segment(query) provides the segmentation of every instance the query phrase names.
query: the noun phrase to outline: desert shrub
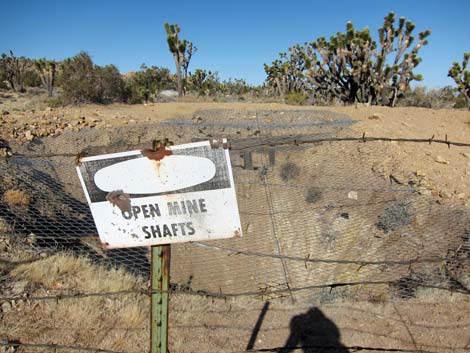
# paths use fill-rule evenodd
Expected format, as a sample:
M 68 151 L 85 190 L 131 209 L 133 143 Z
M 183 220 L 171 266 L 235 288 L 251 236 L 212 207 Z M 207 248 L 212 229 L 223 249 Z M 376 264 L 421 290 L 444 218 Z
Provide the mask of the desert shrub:
M 464 97 L 460 95 L 455 99 L 455 101 L 454 108 L 458 109 L 462 109 L 466 108 L 466 102 Z
M 126 100 L 126 88 L 125 83 L 120 74 L 116 66 L 112 65 L 108 65 L 103 67 L 95 66 L 95 73 L 97 84 L 96 89 L 97 103 L 107 103 Z
M 307 188 L 307 192 L 305 200 L 309 203 L 314 203 L 320 200 L 322 194 L 321 189 L 315 186 L 314 186 Z
M 293 93 L 289 93 L 284 96 L 285 102 L 286 104 L 293 105 L 300 105 L 304 104 L 307 99 L 307 98 L 304 94 L 296 92 L 291 92 Z
M 186 80 L 186 88 L 188 91 L 196 93 L 201 96 L 215 96 L 218 92 L 221 93 L 221 87 L 220 80 L 218 76 L 218 72 L 207 71 L 202 69 L 196 69 L 195 73 L 190 73 Z
M 2 66 L 1 64 L 0 67 L 0 89 L 8 89 L 9 87 L 7 83 L 7 78 L 5 70 Z
M 399 100 L 397 105 L 402 106 L 407 106 L 420 107 L 440 109 L 443 108 L 451 108 L 455 106 L 457 99 L 451 86 L 447 86 L 442 88 L 434 89 L 428 89 L 423 86 L 417 86 L 413 89 L 410 89 L 406 94 L 406 95 Z
M 285 162 L 281 167 L 281 171 L 280 175 L 283 181 L 287 182 L 289 180 L 297 178 L 300 174 L 300 169 L 295 163 L 291 162 Z
M 40 77 L 36 71 L 32 69 L 27 71 L 26 71 L 23 76 L 23 83 L 24 87 L 40 87 L 41 85 L 41 81 Z
M 11 208 L 18 207 L 24 207 L 24 208 L 28 207 L 30 203 L 30 199 L 29 195 L 25 192 L 21 190 L 17 189 L 11 189 L 4 192 L 3 197 L 3 202 Z
M 125 100 L 126 96 L 125 84 L 117 68 L 113 65 L 109 65 L 104 67 L 100 67 L 94 64 L 90 56 L 86 52 L 82 52 L 72 58 L 66 59 L 61 66 L 61 73 L 59 77 L 59 83 L 62 89 L 62 98 L 65 103 L 108 103 Z
M 176 89 L 177 84 L 173 76 L 167 68 L 160 68 L 156 66 L 148 67 L 144 64 L 142 64 L 139 71 L 135 73 L 127 80 L 126 84 L 129 96 L 129 103 L 139 103 L 153 101 L 158 93 L 159 92 L 166 89 Z

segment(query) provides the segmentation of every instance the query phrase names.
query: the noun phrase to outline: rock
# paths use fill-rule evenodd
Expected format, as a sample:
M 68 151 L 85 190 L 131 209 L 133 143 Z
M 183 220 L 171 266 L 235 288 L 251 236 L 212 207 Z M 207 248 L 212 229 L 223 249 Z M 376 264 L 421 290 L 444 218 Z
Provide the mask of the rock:
M 5 110 L 3 110 L 2 113 L 3 116 L 9 115 L 11 113 L 9 111 Z
M 457 196 L 458 199 L 461 200 L 465 199 L 466 198 L 466 194 L 464 193 L 458 193 Z
M 450 162 L 444 159 L 442 156 L 439 155 L 435 157 L 434 161 L 441 164 L 448 164 L 446 165 L 450 164 Z
M 470 153 L 464 152 L 461 154 L 466 158 L 470 158 Z
M 442 190 L 439 192 L 439 196 L 446 199 L 451 199 L 452 197 L 452 193 L 448 191 L 444 190 Z
M 2 311 L 3 313 L 7 313 L 7 312 L 11 311 L 12 307 L 11 303 L 9 302 L 4 302 L 1 306 Z
M 26 281 L 18 281 L 13 284 L 12 290 L 13 294 L 18 295 L 24 293 L 28 284 L 28 282 Z
M 348 198 L 350 199 L 357 200 L 358 198 L 358 193 L 355 191 L 350 191 L 348 194 Z
M 417 170 L 415 174 L 416 174 L 417 177 L 425 177 L 426 175 L 427 174 L 421 171 L 422 170 Z
M 421 195 L 430 196 L 432 195 L 432 191 L 426 188 L 420 188 L 418 191 L 419 194 Z
M 175 101 L 178 97 L 178 92 L 174 90 L 162 90 L 157 96 L 158 101 L 164 102 L 168 102 Z
M 379 113 L 373 113 L 372 115 L 368 117 L 368 119 L 373 120 L 379 120 L 384 118 L 385 116 L 383 114 Z
M 24 134 L 24 136 L 26 140 L 31 141 L 33 140 L 35 136 L 34 135 L 31 131 L 32 130 L 27 130 Z

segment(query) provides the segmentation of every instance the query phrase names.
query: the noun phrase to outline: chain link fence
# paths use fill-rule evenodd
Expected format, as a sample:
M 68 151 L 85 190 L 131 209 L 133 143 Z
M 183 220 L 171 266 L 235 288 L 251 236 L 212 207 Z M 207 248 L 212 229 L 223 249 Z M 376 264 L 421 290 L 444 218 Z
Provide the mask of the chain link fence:
M 63 253 L 89 259 L 91 264 L 108 269 L 120 268 L 127 275 L 143 279 L 131 288 L 83 293 L 73 288 L 55 288 L 48 292 L 20 293 L 26 298 L 89 300 L 92 295 L 135 296 L 145 298 L 149 293 L 146 283 L 150 269 L 148 248 L 103 250 L 76 174 L 77 151 L 93 154 L 149 148 L 153 139 L 167 138 L 176 143 L 227 137 L 231 143 L 231 157 L 244 237 L 218 241 L 185 243 L 172 245 L 171 272 L 171 288 L 173 296 L 190 295 L 205 302 L 213 298 L 290 302 L 293 308 L 348 303 L 399 303 L 424 299 L 438 301 L 449 294 L 467 295 L 470 288 L 470 208 L 449 202 L 444 203 L 424 190 L 418 175 L 410 176 L 406 183 L 396 179 L 371 161 L 390 155 L 390 143 L 351 137 L 350 126 L 355 123 L 346 116 L 329 112 L 288 111 L 278 112 L 201 111 L 189 118 L 182 117 L 144 126 L 132 126 L 104 131 L 92 130 L 66 134 L 13 148 L 14 157 L 0 160 L 0 234 L 2 238 L 2 301 L 15 300 L 19 294 L 11 288 L 9 271 L 29 261 L 45 260 Z M 15 347 L 6 341 L 5 347 Z

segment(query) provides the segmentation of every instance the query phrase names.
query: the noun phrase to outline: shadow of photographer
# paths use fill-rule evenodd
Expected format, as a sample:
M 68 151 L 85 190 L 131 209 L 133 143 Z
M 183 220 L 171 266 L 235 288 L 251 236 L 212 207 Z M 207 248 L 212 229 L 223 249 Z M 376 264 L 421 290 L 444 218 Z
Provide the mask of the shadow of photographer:
M 284 353 L 288 353 L 302 349 L 304 353 L 349 353 L 349 350 L 340 343 L 340 333 L 338 327 L 317 308 L 312 308 L 307 312 L 293 317 L 290 323 L 290 334 L 284 346 L 279 352 Z

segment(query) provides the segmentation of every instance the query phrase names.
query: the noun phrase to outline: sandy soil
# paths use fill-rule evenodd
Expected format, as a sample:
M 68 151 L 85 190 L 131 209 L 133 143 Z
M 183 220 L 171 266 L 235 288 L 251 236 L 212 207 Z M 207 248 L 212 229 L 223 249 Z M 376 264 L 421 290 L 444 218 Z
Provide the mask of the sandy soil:
M 297 344 L 317 344 L 408 349 L 418 351 L 445 352 L 462 352 L 470 350 L 470 323 L 468 319 L 470 308 L 467 296 L 437 292 L 426 292 L 411 300 L 381 303 L 359 302 L 337 302 L 319 307 L 320 312 L 308 307 L 281 300 L 271 303 L 252 348 L 284 347 L 289 338 Z M 435 110 L 420 108 L 396 108 L 357 106 L 347 107 L 310 107 L 288 106 L 283 104 L 219 103 L 180 102 L 143 105 L 116 105 L 104 106 L 92 105 L 51 109 L 46 107 L 41 101 L 9 96 L 4 92 L 0 100 L 0 138 L 10 143 L 28 144 L 41 136 L 56 136 L 66 132 L 92 129 L 106 132 L 120 126 L 135 125 L 180 117 L 190 119 L 197 111 L 211 109 L 230 109 L 246 112 L 261 110 L 319 110 L 345 114 L 357 121 L 349 130 L 353 136 L 412 138 L 434 138 L 462 142 L 470 142 L 470 112 L 455 110 Z M 253 299 L 212 300 L 208 298 L 175 295 L 171 303 L 170 347 L 172 352 L 232 352 L 245 350 L 262 311 L 263 303 Z M 438 144 L 380 142 L 385 148 L 384 155 L 371 155 L 372 170 L 386 179 L 391 175 L 403 185 L 419 177 L 423 186 L 422 193 L 438 196 L 445 202 L 470 205 L 470 147 L 454 147 Z M 52 341 L 59 343 L 58 336 L 50 337 L 48 332 L 55 332 L 57 322 L 41 319 L 44 312 L 51 313 L 50 307 L 29 305 L 10 306 L 8 313 L 3 316 L 0 326 L 1 335 L 37 342 Z M 101 341 L 93 341 L 95 345 L 137 353 L 147 348 L 148 330 L 146 318 L 140 318 L 124 329 L 112 326 L 100 328 Z M 76 331 L 65 342 L 85 345 L 90 330 L 82 326 L 83 338 Z M 100 304 L 108 305 L 119 314 L 119 301 L 105 298 Z M 319 335 L 328 339 L 306 341 L 292 333 L 303 332 L 310 337 Z M 71 320 L 66 324 L 71 327 L 79 322 Z M 19 314 L 25 320 L 20 322 L 15 321 Z M 22 327 L 29 327 L 29 333 L 22 332 Z M 149 312 L 145 303 L 141 313 Z

